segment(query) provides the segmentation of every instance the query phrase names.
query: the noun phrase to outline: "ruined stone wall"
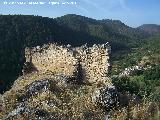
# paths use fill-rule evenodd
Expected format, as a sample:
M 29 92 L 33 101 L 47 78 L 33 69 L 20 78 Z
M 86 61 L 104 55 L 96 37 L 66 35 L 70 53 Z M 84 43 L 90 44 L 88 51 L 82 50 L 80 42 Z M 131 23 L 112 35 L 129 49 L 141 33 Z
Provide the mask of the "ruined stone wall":
M 93 45 L 92 47 L 88 47 L 85 45 L 80 47 L 74 48 L 69 47 L 71 46 L 59 46 L 55 44 L 44 45 L 43 47 L 36 47 L 31 49 L 27 48 L 26 49 L 26 62 L 31 62 L 39 72 L 43 72 L 50 71 L 54 72 L 56 74 L 64 74 L 68 76 L 74 76 L 76 72 L 79 78 L 80 77 L 85 81 L 90 83 L 94 83 L 98 81 L 103 81 L 107 80 L 107 75 L 110 64 L 109 63 L 109 59 L 110 47 L 108 43 L 107 44 L 99 45 Z
M 107 76 L 109 69 L 110 65 L 109 60 L 110 49 L 111 49 L 109 45 L 110 44 L 105 44 L 101 45 L 94 45 L 91 47 L 83 46 L 79 48 L 76 49 L 77 53 L 76 57 L 80 59 L 80 64 L 82 65 L 82 69 L 84 72 L 84 80 L 86 81 L 90 81 L 88 82 L 92 83 L 100 81 L 105 82 L 103 81 L 107 80 Z
M 39 47 L 39 46 L 32 49 L 26 48 L 26 62 L 32 62 L 35 67 L 37 70 L 37 71 L 45 73 L 46 71 L 50 71 L 56 74 L 64 74 L 68 76 L 73 76 L 73 74 L 76 69 L 77 59 L 73 57 L 73 52 L 67 48 L 65 48 L 62 46 L 58 46 L 54 44 L 49 44 L 51 45 L 44 45 L 43 47 Z

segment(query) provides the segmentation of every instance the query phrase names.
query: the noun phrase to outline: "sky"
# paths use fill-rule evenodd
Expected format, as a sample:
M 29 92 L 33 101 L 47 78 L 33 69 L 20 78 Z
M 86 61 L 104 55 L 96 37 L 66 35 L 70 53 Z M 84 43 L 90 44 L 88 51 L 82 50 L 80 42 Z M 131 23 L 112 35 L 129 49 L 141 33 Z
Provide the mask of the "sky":
M 100 20 L 101 19 L 107 19 L 120 20 L 127 25 L 133 27 L 137 27 L 143 24 L 160 24 L 160 0 L 1 0 L 0 3 L 0 14 L 5 14 L 3 15 L 10 14 L 16 14 L 33 15 L 37 15 L 47 17 L 54 18 L 62 16 L 66 14 L 76 14 Z M 34 5 L 33 4 L 34 2 L 38 2 L 38 4 Z M 24 2 L 21 4 L 20 6 L 20 2 Z

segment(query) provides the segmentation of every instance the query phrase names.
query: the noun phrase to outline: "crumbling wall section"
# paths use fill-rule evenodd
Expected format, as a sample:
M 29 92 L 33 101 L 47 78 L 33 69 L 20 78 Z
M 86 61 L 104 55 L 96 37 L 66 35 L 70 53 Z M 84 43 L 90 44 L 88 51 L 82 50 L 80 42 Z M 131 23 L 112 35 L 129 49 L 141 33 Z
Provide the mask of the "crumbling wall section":
M 45 45 L 42 47 L 38 47 L 40 46 L 31 49 L 27 48 L 26 49 L 26 62 L 32 62 L 35 67 L 36 69 L 37 67 L 37 71 L 45 73 L 45 72 L 50 71 L 56 74 L 65 74 L 67 76 L 73 76 L 73 74 L 76 70 L 77 59 L 73 56 L 73 52 L 70 49 L 63 46 L 59 46 L 55 44 L 48 44 L 50 45 Z
M 101 45 L 94 45 L 91 47 L 83 46 L 76 49 L 77 53 L 78 53 L 76 57 L 80 60 L 80 64 L 82 65 L 82 69 L 84 72 L 84 80 L 89 82 L 91 83 L 100 82 L 98 81 L 104 82 L 108 79 L 107 75 L 109 70 L 110 65 L 109 60 L 109 56 L 111 48 L 110 47 L 108 43 Z
M 108 43 L 101 45 L 94 45 L 91 47 L 87 47 L 87 45 L 81 46 L 82 47 L 72 48 L 70 45 L 66 46 L 60 46 L 55 44 L 51 44 L 45 45 L 41 47 L 38 46 L 33 48 L 26 48 L 25 54 L 26 56 L 26 62 L 31 62 L 37 70 L 37 71 L 45 73 L 46 71 L 50 71 L 55 73 L 56 74 L 64 74 L 68 76 L 75 76 L 75 77 L 83 79 L 83 81 L 91 83 L 95 83 L 99 81 L 105 81 L 108 79 L 107 74 L 109 70 L 110 65 L 109 60 L 109 56 L 111 49 Z

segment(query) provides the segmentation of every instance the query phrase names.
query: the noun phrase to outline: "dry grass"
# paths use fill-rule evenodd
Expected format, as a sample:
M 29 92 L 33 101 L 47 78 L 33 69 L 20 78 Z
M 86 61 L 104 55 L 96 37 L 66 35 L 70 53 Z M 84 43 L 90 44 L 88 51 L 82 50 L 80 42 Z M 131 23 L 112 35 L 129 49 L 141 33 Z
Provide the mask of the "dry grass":
M 94 85 L 75 85 L 69 84 L 67 85 L 64 83 L 56 80 L 54 74 L 41 74 L 33 73 L 19 78 L 15 83 L 10 91 L 6 92 L 3 96 L 4 99 L 3 104 L 5 104 L 5 106 L 3 105 L 0 112 L 0 118 L 5 115 L 9 112 L 15 109 L 16 105 L 19 101 L 18 102 L 18 97 L 23 94 L 25 90 L 24 89 L 26 85 L 28 85 L 34 81 L 38 79 L 49 78 L 47 79 L 53 80 L 56 84 L 52 87 L 56 88 L 60 89 L 56 91 L 45 90 L 41 91 L 36 95 L 33 96 L 29 98 L 28 99 L 26 103 L 28 107 L 34 108 L 37 109 L 37 108 L 46 111 L 50 115 L 56 115 L 57 119 L 66 120 L 105 120 L 105 117 L 106 111 L 102 108 L 96 104 L 92 102 L 91 97 L 93 92 L 96 88 L 98 86 Z M 144 102 L 138 105 L 135 105 L 131 103 L 128 107 L 124 108 L 118 108 L 109 112 L 111 119 L 112 120 L 158 120 L 160 119 L 159 112 L 159 106 L 155 103 L 148 102 Z M 23 120 L 26 118 L 22 115 L 21 115 L 17 117 L 19 118 L 13 118 L 13 120 Z M 48 101 L 51 101 L 52 105 L 46 104 L 50 102 Z M 29 114 L 34 118 L 35 114 Z
M 158 103 L 149 102 L 145 102 L 138 105 L 135 105 L 130 107 L 130 104 L 128 107 L 124 108 L 114 111 L 112 111 L 112 119 L 115 120 L 158 120 L 160 119 L 159 112 L 159 108 L 157 104 Z
M 56 80 L 54 75 L 52 74 L 45 75 L 43 74 L 32 73 L 32 74 L 27 75 L 19 78 L 14 84 L 11 90 L 6 92 L 3 96 L 4 100 L 6 101 L 2 104 L 6 104 L 5 105 L 1 114 L 5 115 L 9 112 L 14 110 L 18 102 L 18 97 L 22 95 L 25 91 L 24 89 L 26 85 L 28 85 L 34 81 L 38 79 L 49 78 L 47 79 L 53 80 L 56 84 L 52 87 L 60 89 L 58 90 L 60 91 L 53 91 L 47 90 L 39 92 L 38 94 L 33 96 L 27 100 L 27 106 L 33 108 L 37 108 L 42 109 L 46 111 L 50 114 L 54 114 L 58 115 L 59 118 L 64 119 L 75 119 L 73 120 L 86 119 L 88 118 L 93 119 L 100 119 L 98 120 L 104 119 L 104 113 L 103 109 L 99 108 L 96 104 L 92 102 L 91 97 L 94 90 L 95 86 L 85 85 L 76 85 L 68 84 L 66 87 L 65 83 Z M 47 105 L 48 101 L 52 101 L 53 104 L 54 102 L 54 106 L 51 106 Z M 22 115 L 17 118 L 22 119 Z

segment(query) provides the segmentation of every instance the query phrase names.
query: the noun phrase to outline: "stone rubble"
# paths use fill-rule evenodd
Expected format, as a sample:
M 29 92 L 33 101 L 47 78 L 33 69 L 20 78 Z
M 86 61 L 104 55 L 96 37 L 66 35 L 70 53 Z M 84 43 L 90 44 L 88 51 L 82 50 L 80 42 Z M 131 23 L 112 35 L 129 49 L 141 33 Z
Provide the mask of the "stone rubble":
M 21 104 L 18 106 L 6 116 L 1 120 L 12 120 L 14 117 L 14 119 L 18 119 L 20 116 L 21 115 L 23 114 L 24 118 L 28 120 L 51 120 L 55 119 L 55 116 L 54 115 L 50 115 L 47 113 L 48 112 L 37 108 L 36 110 L 34 107 L 34 109 L 27 106 L 28 105 Z M 32 115 L 32 117 L 29 115 L 34 114 L 34 118 Z
M 33 108 L 28 106 L 29 99 L 37 94 L 41 92 L 45 92 L 54 90 L 54 92 L 58 92 L 58 90 L 55 90 L 56 84 L 55 86 L 51 86 L 56 82 L 48 79 L 42 79 L 40 80 L 36 80 L 24 88 L 24 93 L 20 96 L 19 97 L 18 102 L 15 109 L 11 111 L 5 116 L 4 116 L 3 120 L 9 120 L 17 117 L 17 118 L 22 114 L 24 115 L 26 119 L 29 119 L 29 115 L 31 114 L 35 114 L 36 116 L 36 117 L 31 119 L 36 120 L 47 120 L 54 119 L 54 115 L 48 115 L 47 111 L 43 114 L 40 113 L 40 111 L 44 111 L 37 108 Z M 52 99 L 50 100 L 46 100 L 41 102 L 41 104 L 45 104 L 50 107 L 53 107 L 58 105 L 58 101 L 55 100 L 57 99 Z M 63 77 L 58 77 L 60 78 L 59 80 Z
M 48 80 L 38 80 L 34 81 L 34 82 L 27 86 L 26 86 L 25 90 L 26 88 L 25 94 L 27 95 L 24 95 L 29 97 L 37 93 L 42 90 L 46 91 L 46 90 L 50 88 L 50 81 Z
M 115 86 L 105 86 L 107 87 L 103 87 L 96 90 L 95 91 L 93 94 L 92 99 L 92 101 L 96 103 L 101 105 L 101 106 L 105 107 L 106 110 L 109 110 L 114 107 L 118 105 L 119 97 L 117 89 L 116 90 Z
M 132 67 L 125 68 L 125 70 L 120 73 L 119 76 L 119 77 L 128 76 L 133 74 L 137 71 L 147 70 L 148 69 L 152 67 L 149 65 L 146 66 L 142 65 L 136 65 L 134 66 L 130 66 Z

